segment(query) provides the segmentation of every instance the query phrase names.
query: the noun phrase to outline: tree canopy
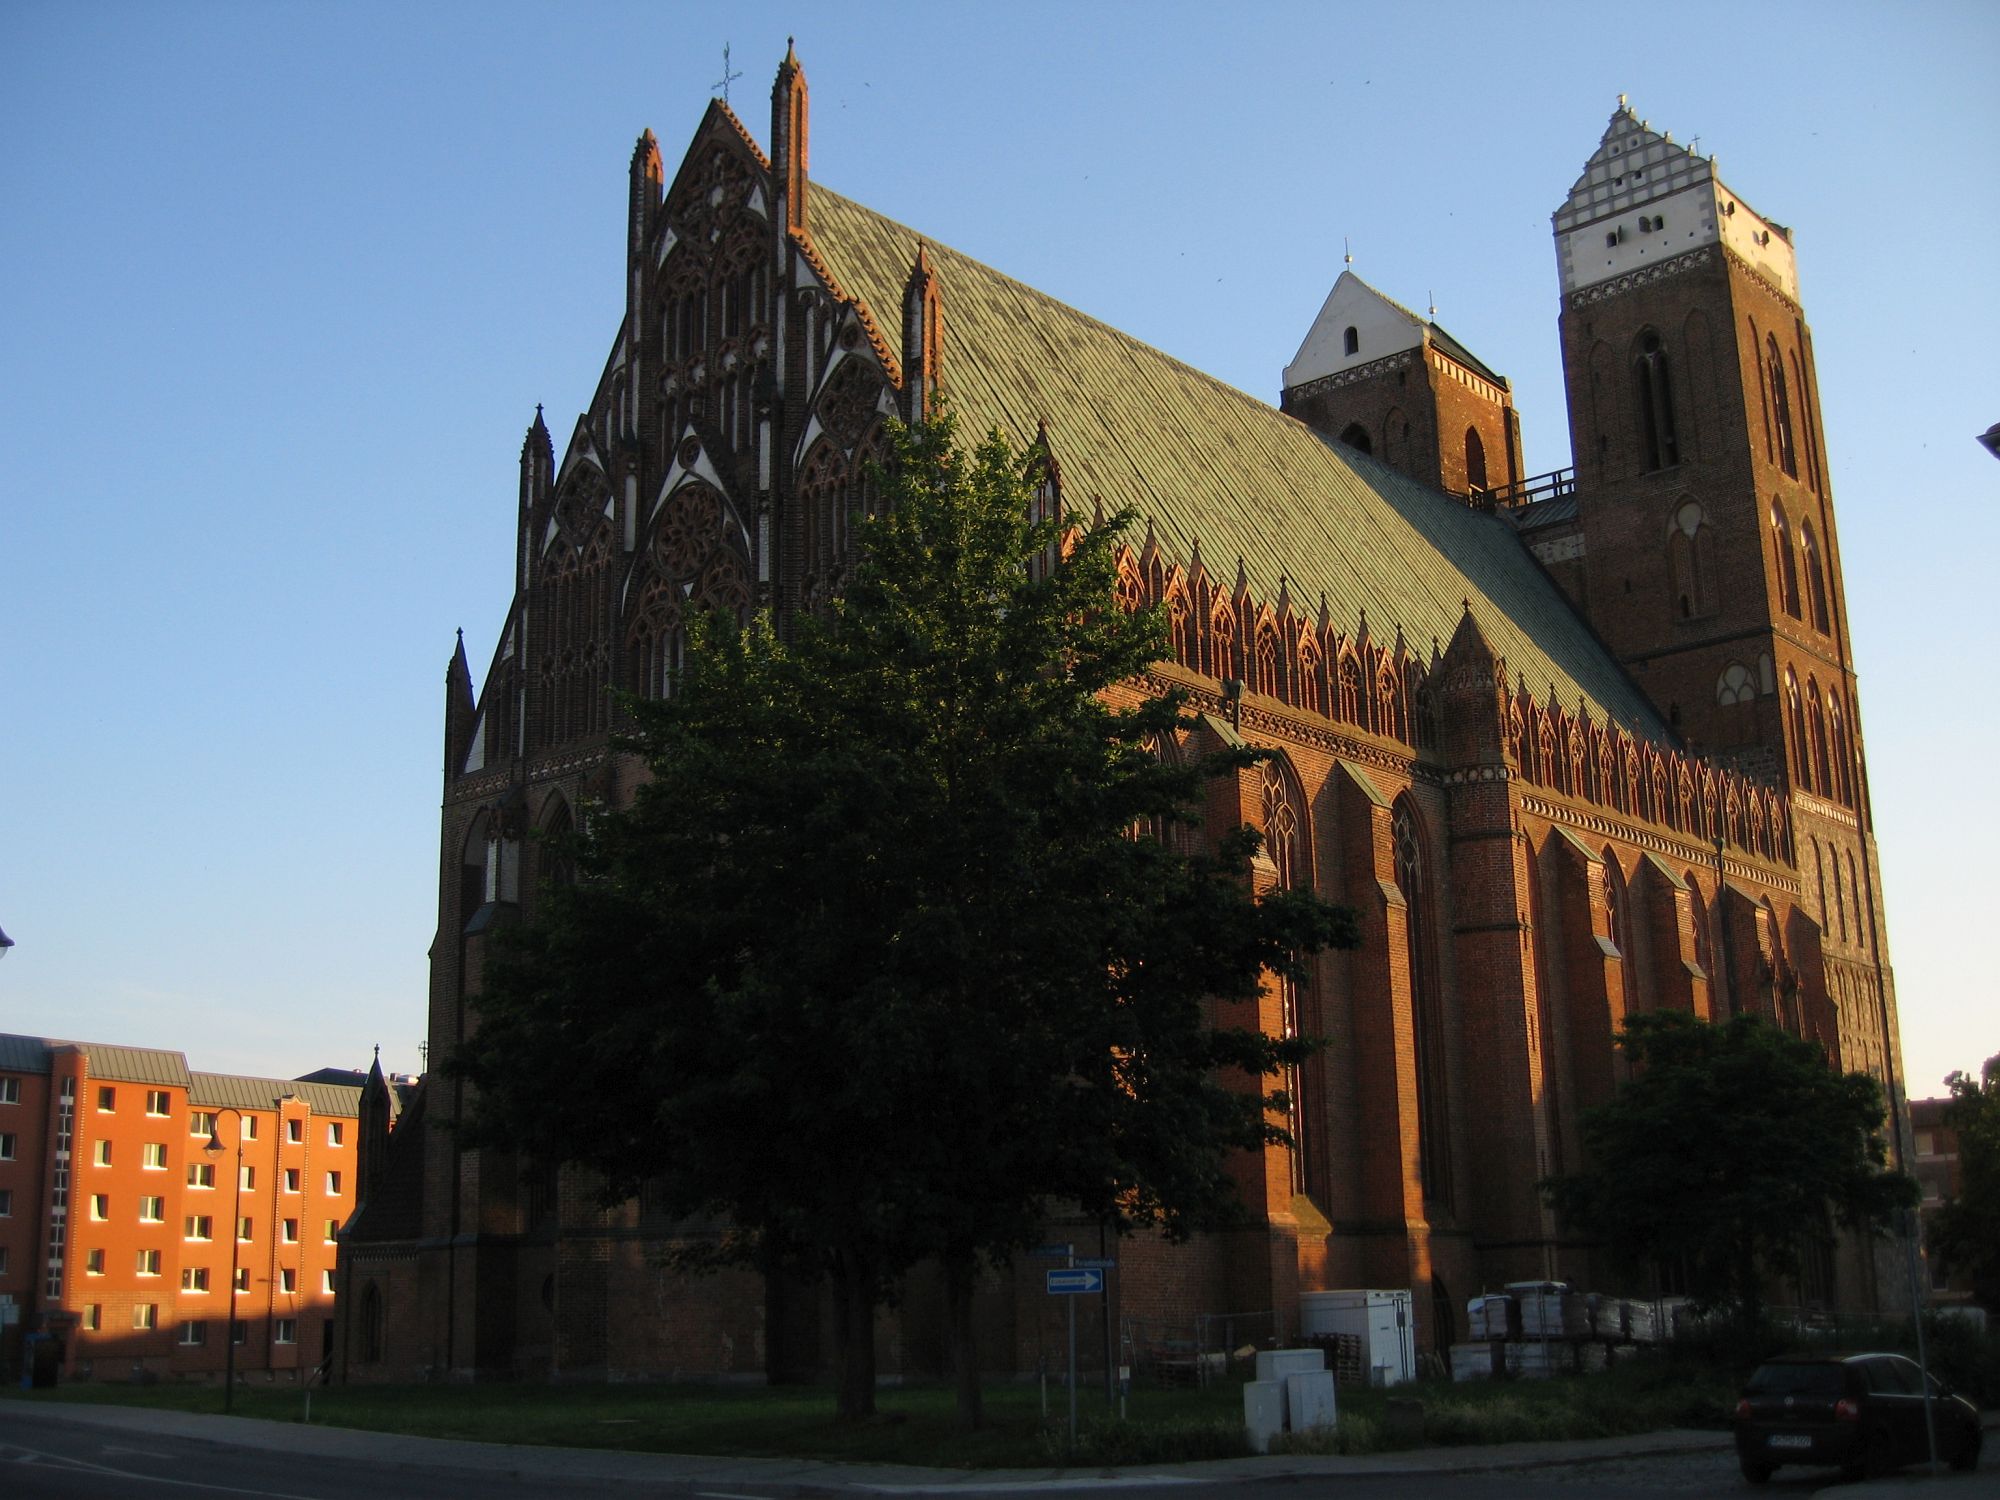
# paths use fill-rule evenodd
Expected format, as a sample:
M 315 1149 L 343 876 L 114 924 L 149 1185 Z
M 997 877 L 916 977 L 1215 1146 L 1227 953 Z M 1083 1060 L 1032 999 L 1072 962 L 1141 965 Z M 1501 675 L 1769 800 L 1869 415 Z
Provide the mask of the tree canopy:
M 1959 1187 L 1930 1218 L 1927 1235 L 1931 1251 L 1948 1274 L 1964 1273 L 1969 1277 L 1975 1298 L 1991 1311 L 2000 1312 L 2000 1054 L 1986 1059 L 1980 1078 L 1956 1071 L 1946 1079 L 1952 1098 L 1943 1122 L 1956 1132 L 1959 1163 Z
M 1618 1039 L 1631 1073 L 1609 1101 L 1583 1116 L 1587 1169 L 1543 1183 L 1549 1200 L 1565 1224 L 1600 1241 L 1613 1260 L 1630 1268 L 1678 1265 L 1697 1299 L 1734 1308 L 1747 1323 L 1760 1318 L 1762 1275 L 1798 1277 L 1803 1247 L 1835 1224 L 1872 1232 L 1917 1198 L 1914 1181 L 1885 1167 L 1882 1093 L 1872 1077 L 1833 1071 L 1820 1047 L 1746 1014 L 1713 1025 L 1677 1011 L 1631 1015 Z
M 1117 607 L 1115 543 L 1129 516 L 1078 529 L 1038 510 L 1033 466 L 996 434 L 967 452 L 949 415 L 896 434 L 883 516 L 864 525 L 855 572 L 826 614 L 794 616 L 782 640 L 765 620 L 700 622 L 671 696 L 628 703 L 632 749 L 652 773 L 626 808 L 594 810 L 576 841 L 573 884 L 544 892 L 532 923 L 511 933 L 475 1002 L 479 1025 L 452 1064 L 477 1086 L 473 1135 L 595 1170 L 612 1197 L 646 1186 L 671 1213 L 723 1220 L 730 1233 L 705 1253 L 829 1280 L 843 1416 L 873 1410 L 873 1312 L 909 1269 L 931 1259 L 944 1266 L 963 1416 L 978 1419 L 970 1308 L 976 1265 L 1035 1243 L 1052 1208 L 1180 1235 L 1231 1217 L 1227 1154 L 1280 1140 L 1268 1080 L 1312 1045 L 1262 1034 L 1252 1000 L 1323 947 L 1353 943 L 1352 915 L 1297 891 L 1253 892 L 1254 832 L 1238 830 L 1213 855 L 1189 856 L 1155 834 L 1185 820 L 1207 781 L 1258 759 L 1242 749 L 1186 757 L 1158 753 L 1189 724 L 1178 700 L 1111 692 L 1165 654 L 1159 618 Z

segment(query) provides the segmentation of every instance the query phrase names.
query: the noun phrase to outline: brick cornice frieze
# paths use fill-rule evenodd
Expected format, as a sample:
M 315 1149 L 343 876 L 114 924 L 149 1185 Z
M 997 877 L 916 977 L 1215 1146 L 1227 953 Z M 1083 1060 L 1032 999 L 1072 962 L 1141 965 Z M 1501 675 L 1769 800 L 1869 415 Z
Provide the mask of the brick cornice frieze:
M 1521 810 L 1574 829 L 1659 854 L 1687 868 L 1713 868 L 1717 861 L 1714 846 L 1685 839 L 1628 820 L 1579 807 L 1524 790 L 1518 798 Z M 1804 888 L 1795 873 L 1781 866 L 1754 864 L 1725 851 L 1722 862 L 1725 875 L 1779 891 L 1797 899 Z
M 1412 347 L 1363 364 L 1316 378 L 1296 387 L 1289 388 L 1284 394 L 1296 398 L 1303 398 L 1376 377 L 1413 364 L 1418 351 Z
M 1593 284 L 1570 294 L 1568 305 L 1573 311 L 1698 269 L 1715 261 L 1716 245 L 1706 245 L 1684 253 Z

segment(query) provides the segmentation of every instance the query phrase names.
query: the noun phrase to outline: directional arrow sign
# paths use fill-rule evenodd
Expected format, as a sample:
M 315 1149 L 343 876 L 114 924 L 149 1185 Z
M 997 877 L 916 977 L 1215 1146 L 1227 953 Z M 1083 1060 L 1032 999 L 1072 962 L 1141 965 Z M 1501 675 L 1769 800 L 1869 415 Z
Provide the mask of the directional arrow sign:
M 1080 1295 L 1101 1293 L 1104 1288 L 1104 1275 L 1100 1269 L 1079 1267 L 1075 1268 L 1052 1268 L 1045 1271 L 1048 1295 Z

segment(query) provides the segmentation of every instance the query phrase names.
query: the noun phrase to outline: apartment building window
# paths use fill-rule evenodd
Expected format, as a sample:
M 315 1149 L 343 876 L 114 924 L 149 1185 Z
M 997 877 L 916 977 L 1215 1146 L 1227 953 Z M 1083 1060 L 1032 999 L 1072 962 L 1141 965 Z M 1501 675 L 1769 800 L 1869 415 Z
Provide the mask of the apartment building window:
M 296 1168 L 285 1168 L 284 1173 L 284 1191 L 289 1194 L 297 1194 L 300 1190 L 300 1170 Z
M 136 1273 L 141 1276 L 156 1276 L 160 1275 L 161 1253 L 160 1249 L 141 1249 L 136 1254 Z
M 212 1217 L 207 1215 L 191 1215 L 186 1217 L 184 1226 L 186 1239 L 196 1241 L 212 1241 Z
M 336 1242 L 340 1227 L 340 1221 L 336 1219 L 326 1219 L 324 1223 L 323 1239 L 328 1243 Z
M 337 1147 L 343 1144 L 343 1124 L 339 1122 L 330 1122 L 327 1129 L 327 1145 Z
M 182 1270 L 181 1279 L 181 1288 L 184 1293 L 207 1293 L 210 1285 L 210 1273 L 207 1267 L 189 1267 Z
M 141 1196 L 139 1219 L 145 1223 L 164 1223 L 164 1198 L 159 1196 Z
M 81 1327 L 87 1331 L 98 1331 L 101 1327 L 101 1304 L 88 1304 L 83 1309 Z
M 14 1077 L 0 1078 L 0 1104 L 19 1104 L 19 1079 Z
M 209 1136 L 215 1132 L 217 1124 L 217 1113 L 213 1111 L 197 1110 L 190 1113 L 190 1135 Z
M 298 1220 L 294 1218 L 287 1218 L 282 1221 L 282 1240 L 286 1243 L 296 1243 L 298 1239 Z
M 0 1160 L 11 1160 L 15 1158 L 17 1143 L 16 1133 L 0 1133 Z
M 145 1143 L 142 1148 L 142 1166 L 150 1170 L 164 1170 L 167 1165 L 167 1147 L 162 1143 Z
M 158 1304 L 138 1304 L 132 1308 L 132 1327 L 138 1330 L 152 1330 L 158 1327 Z
M 12 1189 L 0 1189 L 0 1218 L 12 1217 Z
M 105 1268 L 105 1250 L 101 1247 L 91 1249 L 86 1253 L 85 1266 L 86 1274 L 96 1276 L 104 1275 Z
M 296 1281 L 297 1273 L 294 1268 L 280 1268 L 280 1291 L 284 1294 L 290 1295 L 296 1292 Z
M 246 1165 L 241 1168 L 239 1184 L 242 1191 L 254 1191 L 255 1183 L 255 1167 L 250 1165 Z
M 322 1293 L 333 1296 L 336 1288 L 335 1273 L 331 1268 L 322 1272 Z
M 274 1323 L 273 1343 L 281 1345 L 292 1345 L 297 1343 L 297 1321 L 293 1318 L 278 1318 Z
M 95 1165 L 104 1166 L 111 1165 L 113 1143 L 108 1140 L 99 1140 L 93 1144 L 93 1161 Z
M 253 1140 L 258 1139 L 258 1117 L 254 1115 L 242 1116 L 243 1138 L 247 1140 Z
M 179 1329 L 178 1344 L 183 1347 L 201 1347 L 206 1345 L 206 1322 L 201 1320 L 182 1321 Z
M 253 1240 L 253 1219 L 247 1215 L 239 1219 L 237 1229 L 237 1238 L 239 1242 L 248 1243 Z
M 248 1292 L 250 1285 L 250 1272 L 248 1267 L 238 1267 L 235 1276 L 235 1288 L 237 1292 Z
M 0 1246 L 0 1277 L 4 1277 L 8 1272 L 8 1259 L 9 1251 L 7 1246 Z
M 149 1116 L 162 1117 L 170 1114 L 171 1096 L 167 1090 L 149 1090 L 147 1097 L 147 1112 Z
M 109 1217 L 109 1194 L 96 1194 L 91 1197 L 91 1220 L 100 1222 L 107 1221 Z
M 203 1189 L 214 1189 L 215 1171 L 213 1164 L 204 1162 L 189 1163 L 187 1171 L 187 1184 L 190 1188 Z
M 244 1346 L 247 1342 L 247 1320 L 238 1319 L 232 1322 L 232 1343 L 238 1346 Z
M 100 1087 L 98 1091 L 97 1108 L 99 1112 L 114 1112 L 116 1105 L 116 1089 L 111 1087 Z
M 303 1120 L 298 1118 L 291 1118 L 286 1121 L 287 1133 L 287 1141 L 292 1144 L 300 1144 L 303 1140 Z
M 326 1193 L 331 1196 L 339 1196 L 342 1188 L 342 1174 L 338 1171 L 331 1171 L 326 1174 Z

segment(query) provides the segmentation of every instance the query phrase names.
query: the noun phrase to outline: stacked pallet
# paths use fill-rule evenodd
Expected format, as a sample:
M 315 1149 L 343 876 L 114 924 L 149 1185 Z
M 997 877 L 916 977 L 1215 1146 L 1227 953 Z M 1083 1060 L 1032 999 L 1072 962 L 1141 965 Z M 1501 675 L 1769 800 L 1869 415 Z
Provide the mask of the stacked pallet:
M 1596 1293 L 1580 1294 L 1561 1281 L 1511 1282 L 1502 1293 L 1483 1293 L 1467 1302 L 1468 1340 L 1450 1347 L 1450 1364 L 1454 1381 L 1499 1378 L 1547 1378 L 1559 1374 L 1594 1373 L 1643 1347 L 1666 1343 L 1683 1331 L 1692 1316 L 1685 1298 L 1627 1299 Z

